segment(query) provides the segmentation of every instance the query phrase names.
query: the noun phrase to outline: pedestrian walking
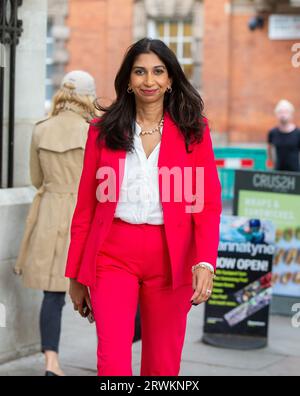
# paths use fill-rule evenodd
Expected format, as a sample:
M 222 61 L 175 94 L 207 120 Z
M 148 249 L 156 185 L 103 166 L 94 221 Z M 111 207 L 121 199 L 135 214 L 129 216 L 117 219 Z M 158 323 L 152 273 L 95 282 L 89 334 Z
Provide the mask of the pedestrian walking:
M 30 172 L 32 184 L 38 188 L 26 219 L 25 230 L 18 257 L 15 266 L 15 273 L 20 274 L 25 287 L 42 290 L 43 298 L 40 315 L 41 350 L 45 355 L 46 376 L 65 375 L 60 367 L 58 355 L 61 324 L 62 310 L 65 303 L 65 295 L 69 287 L 69 281 L 64 275 L 68 248 L 70 241 L 69 233 L 72 216 L 75 208 L 79 181 L 82 169 L 84 152 L 90 120 L 96 117 L 95 108 L 93 103 L 96 96 L 94 78 L 84 71 L 70 71 L 63 79 L 60 88 L 53 98 L 51 112 L 48 118 L 36 123 L 32 136 L 30 154 Z
M 65 275 L 70 278 L 70 294 L 75 309 L 84 317 L 90 310 L 96 322 L 98 341 L 98 376 L 132 375 L 131 354 L 135 314 L 138 302 L 140 306 L 142 346 L 141 375 L 178 375 L 186 329 L 187 315 L 192 305 L 197 305 L 208 300 L 212 292 L 219 239 L 219 228 L 221 209 L 221 188 L 216 167 L 208 123 L 203 114 L 203 100 L 187 79 L 175 55 L 162 41 L 145 38 L 135 43 L 128 49 L 115 79 L 116 99 L 108 108 L 98 107 L 104 114 L 93 121 L 89 129 L 83 169 L 78 192 L 78 198 L 71 226 L 71 238 Z M 190 190 L 193 194 L 183 194 L 184 189 Z
M 299 159 L 300 149 L 300 129 L 294 124 L 294 115 L 295 109 L 292 103 L 286 100 L 281 100 L 277 105 L 275 109 L 275 114 L 279 124 L 268 132 L 268 160 L 273 166 L 275 170 L 282 171 L 287 171 L 300 172 L 300 163 Z

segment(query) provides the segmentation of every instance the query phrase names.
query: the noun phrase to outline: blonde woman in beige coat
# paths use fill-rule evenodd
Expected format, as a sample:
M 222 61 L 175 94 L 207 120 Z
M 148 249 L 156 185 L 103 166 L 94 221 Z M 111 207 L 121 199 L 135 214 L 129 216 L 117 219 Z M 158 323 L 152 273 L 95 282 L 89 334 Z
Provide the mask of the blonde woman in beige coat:
M 30 288 L 44 290 L 44 295 L 40 316 L 41 350 L 45 355 L 46 370 L 45 375 L 50 376 L 65 375 L 59 366 L 58 351 L 62 309 L 65 304 L 65 294 L 69 287 L 69 280 L 64 277 L 68 246 L 70 242 L 69 235 L 70 226 L 77 199 L 77 191 L 82 169 L 84 152 L 90 120 L 96 116 L 93 103 L 95 99 L 95 85 L 93 77 L 83 71 L 74 71 L 67 74 L 62 81 L 61 87 L 54 97 L 50 117 L 37 123 L 33 131 L 30 152 L 30 171 L 32 184 L 38 189 L 27 217 L 24 235 L 15 267 L 15 272 L 21 275 L 24 286 Z

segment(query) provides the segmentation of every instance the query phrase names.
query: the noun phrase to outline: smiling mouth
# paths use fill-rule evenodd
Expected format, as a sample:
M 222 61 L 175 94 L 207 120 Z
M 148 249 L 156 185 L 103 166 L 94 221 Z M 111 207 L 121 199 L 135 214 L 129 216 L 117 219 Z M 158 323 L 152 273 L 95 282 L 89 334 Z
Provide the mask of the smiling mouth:
M 142 92 L 146 94 L 153 94 L 157 92 L 159 90 L 157 89 L 149 90 L 145 90 L 141 89 Z

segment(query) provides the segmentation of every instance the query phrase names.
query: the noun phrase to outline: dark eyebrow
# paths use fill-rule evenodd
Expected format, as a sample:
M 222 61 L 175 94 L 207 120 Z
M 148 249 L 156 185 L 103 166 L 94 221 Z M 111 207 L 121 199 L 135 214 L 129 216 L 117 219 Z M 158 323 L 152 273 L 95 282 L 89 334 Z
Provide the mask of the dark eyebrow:
M 161 68 L 161 67 L 165 69 L 167 68 L 163 65 L 158 65 L 153 67 L 154 69 L 157 68 Z M 146 69 L 144 67 L 140 66 L 134 66 L 133 69 Z

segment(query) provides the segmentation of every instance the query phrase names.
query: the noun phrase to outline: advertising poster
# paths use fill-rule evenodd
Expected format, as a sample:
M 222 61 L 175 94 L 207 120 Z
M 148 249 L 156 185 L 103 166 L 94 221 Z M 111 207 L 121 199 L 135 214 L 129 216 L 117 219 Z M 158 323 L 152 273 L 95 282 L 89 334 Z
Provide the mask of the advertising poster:
M 235 181 L 235 191 L 234 214 L 240 216 L 255 217 L 271 220 L 275 226 L 276 230 L 276 251 L 273 264 L 273 294 L 279 296 L 300 297 L 300 174 L 288 172 L 266 172 L 244 171 L 237 171 Z
M 221 220 L 219 249 L 217 267 L 217 276 L 214 283 L 213 293 L 205 308 L 205 316 L 204 333 L 209 334 L 235 335 L 257 337 L 267 337 L 268 329 L 269 308 L 272 294 L 271 283 L 273 257 L 275 250 L 275 230 L 273 224 L 267 221 L 261 221 L 256 218 L 252 218 L 229 216 L 222 216 Z

